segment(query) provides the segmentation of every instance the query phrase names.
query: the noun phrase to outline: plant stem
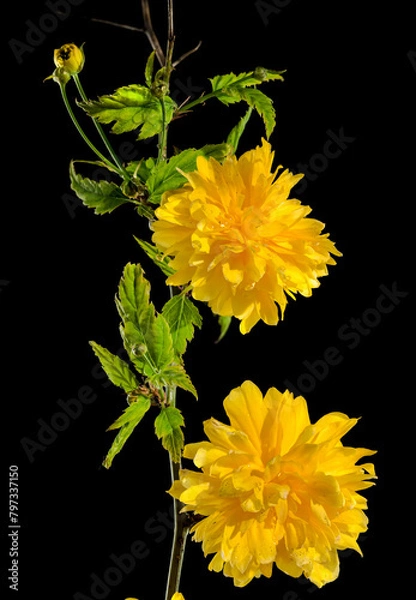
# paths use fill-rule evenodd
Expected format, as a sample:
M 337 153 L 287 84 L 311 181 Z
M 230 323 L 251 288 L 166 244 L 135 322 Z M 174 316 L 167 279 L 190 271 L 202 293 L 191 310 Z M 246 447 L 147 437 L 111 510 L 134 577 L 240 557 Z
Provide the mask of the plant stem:
M 126 180 L 131 180 L 130 176 L 124 168 L 119 158 L 112 147 L 104 131 L 101 126 L 96 119 L 93 119 L 94 124 L 102 140 L 114 162 L 122 173 Z M 85 102 L 89 101 L 88 100 L 82 85 L 78 74 L 72 75 L 81 98 Z
M 74 125 L 84 141 L 89 147 L 106 165 L 111 171 L 116 170 L 121 175 L 118 168 L 113 165 L 94 145 L 89 139 L 85 133 L 77 120 L 70 104 L 66 93 L 66 89 L 64 84 L 60 84 L 61 93 L 65 106 L 72 121 Z
M 181 575 L 189 527 L 187 524 L 187 516 L 180 513 L 182 505 L 177 499 L 174 499 L 174 529 L 169 569 L 165 600 L 171 600 L 174 593 L 179 591 Z M 170 456 L 170 465 L 172 484 L 179 476 L 180 464 L 174 463 Z

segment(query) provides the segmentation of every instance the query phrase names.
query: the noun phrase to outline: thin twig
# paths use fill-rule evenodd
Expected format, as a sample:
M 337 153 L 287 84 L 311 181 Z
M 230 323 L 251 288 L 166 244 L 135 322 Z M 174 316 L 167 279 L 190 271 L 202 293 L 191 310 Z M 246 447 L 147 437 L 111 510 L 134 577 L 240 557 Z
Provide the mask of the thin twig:
M 173 4 L 173 0 L 168 0 L 167 4 L 168 8 L 168 29 L 167 38 L 166 59 L 165 64 L 166 72 L 165 76 L 168 83 L 169 81 L 170 75 L 173 68 L 173 53 L 175 38 L 174 29 Z
M 197 51 L 198 51 L 202 44 L 202 41 L 200 41 L 197 45 L 197 46 L 180 56 L 177 60 L 173 62 L 172 66 L 175 67 L 178 65 L 185 59 L 189 56 Z
M 105 20 L 104 19 L 92 18 L 91 21 L 105 24 L 117 27 L 134 31 L 142 33 L 145 33 L 145 30 L 143 28 L 139 28 L 125 24 L 116 23 L 111 21 Z
M 152 48 L 154 50 L 161 67 L 165 65 L 165 57 L 162 49 L 153 28 L 151 18 L 148 0 L 141 0 L 143 18 L 145 27 L 144 32 L 148 38 Z

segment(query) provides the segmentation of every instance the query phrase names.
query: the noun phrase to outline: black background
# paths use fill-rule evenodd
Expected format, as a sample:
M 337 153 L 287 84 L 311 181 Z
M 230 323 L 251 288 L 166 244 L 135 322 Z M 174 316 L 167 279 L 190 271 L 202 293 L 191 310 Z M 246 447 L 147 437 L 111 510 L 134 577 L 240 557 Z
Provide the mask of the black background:
M 413 393 L 411 312 L 413 269 L 410 265 L 415 169 L 416 38 L 411 34 L 411 3 L 339 2 L 209 0 L 205 2 L 176 1 L 176 58 L 202 40 L 201 49 L 178 66 L 171 83 L 177 101 L 185 100 L 184 85 L 195 95 L 208 88 L 207 78 L 222 73 L 251 70 L 258 66 L 287 71 L 284 83 L 269 83 L 262 88 L 275 100 L 278 124 L 270 139 L 278 162 L 298 172 L 300 163 L 318 167 L 330 132 L 347 136 L 345 147 L 314 180 L 310 178 L 299 197 L 313 208 L 313 216 L 323 221 L 343 256 L 311 297 L 290 302 L 283 322 L 274 328 L 259 323 L 248 336 L 240 336 L 236 322 L 220 345 L 214 343 L 218 333 L 216 321 L 203 305 L 204 325 L 187 351 L 185 364 L 199 392 L 199 403 L 184 393 L 178 401 L 187 418 L 186 441 L 202 440 L 202 421 L 212 415 L 223 420 L 222 400 L 232 388 L 251 378 L 265 392 L 270 386 L 303 385 L 313 421 L 331 410 L 362 417 L 345 442 L 376 449 L 377 486 L 368 490 L 370 527 L 362 539 L 363 559 L 353 552 L 342 557 L 340 579 L 321 590 L 276 571 L 272 579 L 261 579 L 240 590 L 221 575 L 209 572 L 199 545 L 189 544 L 181 586 L 187 600 L 202 600 L 216 594 L 242 600 L 256 597 L 283 600 L 375 597 L 387 585 L 398 585 L 394 572 L 387 573 L 386 535 L 391 534 L 391 515 L 385 512 L 385 439 L 402 435 L 404 413 Z M 141 262 L 152 281 L 153 300 L 160 308 L 168 295 L 162 279 L 140 252 L 133 236 L 150 238 L 147 226 L 128 206 L 102 217 L 72 202 L 67 169 L 70 158 L 93 159 L 69 121 L 54 82 L 42 82 L 53 70 L 53 49 L 69 41 L 85 43 L 86 63 L 81 79 L 90 97 L 111 92 L 119 86 L 142 81 L 149 45 L 144 35 L 91 21 L 98 18 L 141 27 L 140 2 L 84 0 L 57 23 L 44 18 L 52 10 L 42 1 L 9 4 L 4 44 L 3 81 L 0 312 L 3 429 L 2 522 L 7 525 L 8 465 L 19 466 L 19 590 L 10 597 L 54 599 L 93 598 L 93 578 L 112 580 L 115 555 L 132 554 L 132 543 L 146 551 L 131 573 L 125 573 L 100 595 L 112 600 L 134 596 L 142 600 L 163 598 L 169 552 L 169 475 L 166 457 L 147 419 L 107 471 L 100 465 L 115 434 L 104 432 L 125 407 L 123 395 L 101 377 L 87 341 L 94 340 L 116 352 L 120 346 L 114 296 L 121 272 L 127 262 Z M 170 126 L 170 150 L 221 142 L 243 113 L 243 105 L 229 108 L 214 102 Z M 88 390 L 92 401 L 43 448 L 25 452 L 21 440 L 37 441 L 41 419 L 48 424 L 63 409 L 58 405 Z M 320 381 L 302 377 L 308 370 L 303 362 L 316 363 L 331 346 L 338 350 L 339 364 L 328 366 Z M 24 42 L 32 23 L 50 30 L 18 56 L 9 40 Z M 113 139 L 116 149 L 125 140 L 136 158 L 155 155 L 155 144 L 135 143 L 134 136 Z M 376 313 L 377 300 L 386 288 L 404 292 L 390 313 Z M 263 134 L 263 124 L 254 116 L 241 143 L 241 152 L 255 146 Z M 154 26 L 164 46 L 166 25 L 164 0 L 151 1 Z M 2 529 L 2 587 L 8 588 L 4 566 L 9 568 L 7 529 Z M 364 313 L 374 326 L 352 336 L 350 319 L 361 319 Z M 393 503 L 401 496 L 396 484 Z

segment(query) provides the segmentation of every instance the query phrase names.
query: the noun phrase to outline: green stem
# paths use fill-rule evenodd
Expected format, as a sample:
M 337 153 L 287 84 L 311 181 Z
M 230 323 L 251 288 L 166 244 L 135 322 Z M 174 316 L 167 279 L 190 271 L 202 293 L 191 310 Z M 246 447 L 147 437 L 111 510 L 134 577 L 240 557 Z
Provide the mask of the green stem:
M 119 169 L 114 166 L 94 145 L 89 139 L 83 130 L 76 118 L 68 99 L 65 86 L 64 84 L 60 84 L 61 93 L 65 106 L 72 121 L 78 132 L 82 138 L 89 147 L 106 165 L 111 171 L 115 170 L 119 172 Z
M 175 37 L 174 33 L 173 0 L 167 0 L 168 26 L 167 44 L 164 68 L 164 78 L 165 89 L 169 90 L 170 77 L 173 69 L 173 54 Z M 159 149 L 157 162 L 167 159 L 167 147 L 168 125 L 166 118 L 166 111 L 164 101 L 164 97 L 160 98 L 162 110 L 162 117 L 163 125 L 161 133 L 159 135 Z
M 176 499 L 174 499 L 174 529 L 170 561 L 166 591 L 165 600 L 170 600 L 175 592 L 179 592 L 181 575 L 186 546 L 187 536 L 189 531 L 189 527 L 187 523 L 187 515 L 179 513 L 183 505 Z M 172 482 L 179 478 L 180 464 L 174 463 L 170 456 L 170 465 Z
M 131 180 L 130 176 L 124 168 L 119 158 L 112 147 L 104 131 L 101 126 L 96 119 L 93 119 L 94 124 L 102 140 L 114 162 L 122 173 L 126 180 Z M 78 74 L 73 75 L 76 86 L 81 97 L 84 102 L 88 102 L 88 99 L 86 95 L 82 85 Z
M 179 592 L 180 582 L 188 532 L 189 532 L 189 527 L 187 515 L 180 512 L 183 505 L 179 500 L 173 498 L 174 514 L 174 528 L 168 576 L 166 589 L 165 600 L 170 600 L 175 592 Z M 170 470 L 172 483 L 179 479 L 181 466 L 180 463 L 174 463 L 169 453 Z M 168 387 L 168 396 L 169 404 L 174 406 L 176 401 L 176 386 Z
M 163 160 L 167 160 L 167 143 L 168 125 L 166 122 L 166 112 L 165 108 L 164 97 L 159 99 L 161 105 L 162 113 L 162 124 L 163 122 L 162 130 L 159 135 L 158 146 L 158 152 L 157 163 Z

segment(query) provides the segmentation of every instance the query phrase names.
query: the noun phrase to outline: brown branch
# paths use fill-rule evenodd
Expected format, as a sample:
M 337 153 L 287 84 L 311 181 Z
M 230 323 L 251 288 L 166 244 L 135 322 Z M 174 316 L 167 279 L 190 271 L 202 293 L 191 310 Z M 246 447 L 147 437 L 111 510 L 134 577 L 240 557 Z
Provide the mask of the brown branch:
M 177 60 L 173 62 L 172 66 L 175 67 L 178 65 L 185 59 L 189 56 L 197 51 L 198 51 L 202 44 L 202 41 L 200 41 L 197 45 L 197 46 L 180 56 Z
M 161 67 L 165 66 L 165 58 L 164 54 L 154 30 L 152 24 L 149 6 L 148 0 L 141 0 L 142 10 L 144 22 L 144 31 L 150 43 L 153 50 L 154 50 Z
M 142 33 L 145 33 L 145 30 L 143 28 L 139 28 L 124 24 L 117 23 L 110 21 L 102 19 L 94 18 L 92 18 L 91 21 L 105 24 L 110 25 L 117 27 L 134 31 Z

